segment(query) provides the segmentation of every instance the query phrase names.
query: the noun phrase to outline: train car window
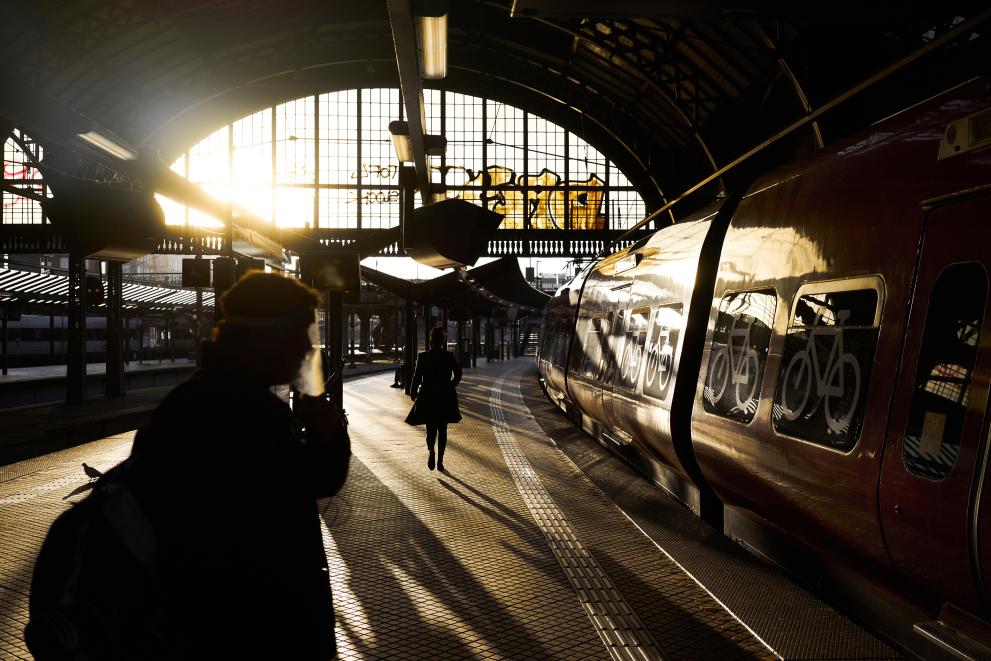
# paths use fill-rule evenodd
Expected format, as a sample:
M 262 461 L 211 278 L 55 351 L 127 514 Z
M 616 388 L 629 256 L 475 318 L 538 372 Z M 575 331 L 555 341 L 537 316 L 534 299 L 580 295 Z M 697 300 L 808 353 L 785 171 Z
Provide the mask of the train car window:
M 585 319 L 583 324 L 576 330 L 576 336 L 581 338 L 578 348 L 580 349 L 575 358 L 576 369 L 582 376 L 593 380 L 598 378 L 601 367 L 601 360 L 603 345 L 606 339 L 603 332 L 603 318 L 597 315 Z
M 560 337 L 560 322 L 558 314 L 556 312 L 549 321 L 548 326 L 547 350 L 545 355 L 545 359 L 552 364 L 556 363 L 557 355 L 559 351 Z
M 602 381 L 606 383 L 618 385 L 620 381 L 630 313 L 628 306 L 633 282 L 629 282 L 610 289 L 608 295 L 612 309 L 606 316 L 606 327 L 602 329 L 606 340 L 603 346 L 602 364 L 603 368 Z
M 570 325 L 568 323 L 567 319 L 561 319 L 558 329 L 558 335 L 557 350 L 554 354 L 554 364 L 563 369 L 568 363 L 568 345 L 571 341 Z
M 757 412 L 761 384 L 766 361 L 777 299 L 774 289 L 733 293 L 725 296 L 720 304 L 714 332 L 707 374 L 703 391 L 703 404 L 706 411 L 748 424 Z
M 631 391 L 635 390 L 638 384 L 648 332 L 648 324 L 651 312 L 649 307 L 641 307 L 630 310 L 625 336 L 624 351 L 619 372 L 617 385 L 624 390 Z
M 555 343 L 552 360 L 554 365 L 563 369 L 566 365 L 568 348 L 570 337 L 568 319 L 565 317 L 561 317 L 557 320 L 555 336 Z
M 602 341 L 601 364 L 601 377 L 604 382 L 611 383 L 615 372 L 616 356 L 619 341 L 617 336 L 621 335 L 623 324 L 623 311 L 610 310 L 604 320 Z
M 879 278 L 860 278 L 844 282 L 815 283 L 802 288 L 799 292 L 785 340 L 772 415 L 774 428 L 779 432 L 843 451 L 851 449 L 859 437 L 877 341 L 880 318 L 882 285 Z
M 667 396 L 673 381 L 674 355 L 682 325 L 682 304 L 676 304 L 658 307 L 653 317 L 645 359 L 643 390 L 644 394 L 655 399 L 664 400 Z
M 548 350 L 546 356 L 547 361 L 553 364 L 557 350 L 558 336 L 558 320 L 556 314 L 548 325 Z
M 931 294 L 915 380 L 915 388 L 904 438 L 903 460 L 908 471 L 921 478 L 938 481 L 947 477 L 956 464 L 972 380 L 988 289 L 987 275 L 981 265 L 972 262 L 949 266 L 940 274 Z
M 588 332 L 591 322 L 590 316 L 586 313 L 580 313 L 575 329 L 574 341 L 575 345 L 569 366 L 569 371 L 581 373 L 582 366 L 587 349 L 586 345 Z

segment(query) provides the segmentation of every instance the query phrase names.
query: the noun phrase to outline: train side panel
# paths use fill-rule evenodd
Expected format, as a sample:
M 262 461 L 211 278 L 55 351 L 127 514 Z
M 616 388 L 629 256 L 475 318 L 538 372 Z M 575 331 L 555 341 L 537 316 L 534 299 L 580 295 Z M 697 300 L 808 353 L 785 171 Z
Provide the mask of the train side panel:
M 915 597 L 935 615 L 945 602 L 978 614 L 984 609 L 989 567 L 988 542 L 988 458 L 986 413 L 991 372 L 991 308 L 988 304 L 991 257 L 991 193 L 936 207 L 927 216 L 915 298 L 905 349 L 905 360 L 890 420 L 882 474 L 880 510 L 891 558 Z
M 889 586 L 899 583 L 888 556 L 878 514 L 878 490 L 888 419 L 901 359 L 925 215 L 923 200 L 987 182 L 987 163 L 965 155 L 937 163 L 941 137 L 949 121 L 988 105 L 976 94 L 937 101 L 876 126 L 870 133 L 845 142 L 794 167 L 777 171 L 756 182 L 733 216 L 722 251 L 692 419 L 694 449 L 705 476 L 731 510 L 726 531 L 774 557 L 776 551 L 754 532 L 753 522 L 771 526 L 817 550 L 822 574 L 853 569 L 868 583 Z
M 693 457 L 688 429 L 689 407 L 673 408 L 678 388 L 686 388 L 681 370 L 688 322 L 693 316 L 704 318 L 706 311 L 691 311 L 704 244 L 717 233 L 716 245 L 725 226 L 722 218 L 716 221 L 722 202 L 681 223 L 658 231 L 650 239 L 604 259 L 592 270 L 584 289 L 569 363 L 568 394 L 579 410 L 583 429 L 617 450 L 651 476 L 654 480 L 701 515 L 709 494 Z M 688 378 L 689 392 L 693 392 L 697 371 L 697 356 L 688 362 L 695 366 Z M 684 419 L 679 427 L 678 415 Z
M 567 396 L 567 367 L 569 352 L 573 339 L 574 327 L 583 285 L 587 274 L 587 270 L 580 273 L 570 282 L 558 290 L 548 303 L 545 309 L 537 358 L 538 371 L 547 394 L 557 406 L 570 415 L 574 415 L 574 408 Z

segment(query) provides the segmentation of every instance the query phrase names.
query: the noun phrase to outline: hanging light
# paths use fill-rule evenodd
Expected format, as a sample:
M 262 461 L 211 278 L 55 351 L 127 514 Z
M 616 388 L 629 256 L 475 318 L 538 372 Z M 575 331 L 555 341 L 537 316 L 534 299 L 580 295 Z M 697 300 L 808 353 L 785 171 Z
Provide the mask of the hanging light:
M 436 17 L 429 16 L 421 17 L 422 52 L 423 79 L 442 79 L 446 77 L 447 69 L 447 14 Z
M 415 0 L 413 6 L 413 13 L 419 17 L 421 40 L 421 66 L 424 79 L 442 79 L 446 77 L 447 69 L 447 16 L 449 8 L 448 0 Z
M 407 122 L 398 120 L 389 122 L 388 128 L 397 157 L 400 162 L 408 163 L 413 161 L 413 153 L 412 146 L 409 134 L 409 127 Z
M 117 141 L 113 138 L 95 130 L 91 130 L 87 132 L 77 134 L 80 139 L 108 154 L 122 160 L 134 160 L 138 158 L 139 154 L 135 151 Z
M 409 126 L 406 121 L 394 120 L 389 123 L 388 128 L 398 160 L 405 163 L 413 162 L 413 154 L 412 145 L 409 133 Z M 447 140 L 443 135 L 424 135 L 426 152 L 427 156 L 441 156 L 446 152 Z

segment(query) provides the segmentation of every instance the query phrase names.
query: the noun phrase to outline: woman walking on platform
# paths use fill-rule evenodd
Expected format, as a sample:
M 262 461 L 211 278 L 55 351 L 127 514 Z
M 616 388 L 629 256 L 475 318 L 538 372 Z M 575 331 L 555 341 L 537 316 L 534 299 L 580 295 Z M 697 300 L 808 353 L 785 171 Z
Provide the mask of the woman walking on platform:
M 439 470 L 444 471 L 444 456 L 447 439 L 447 425 L 461 420 L 455 388 L 462 378 L 462 369 L 452 353 L 446 350 L 447 335 L 443 328 L 436 327 L 431 330 L 429 339 L 430 349 L 418 355 L 409 395 L 415 402 L 405 421 L 411 425 L 426 424 L 426 438 L 429 455 L 427 466 L 432 471 L 435 466 L 435 440 L 438 445 L 436 465 Z

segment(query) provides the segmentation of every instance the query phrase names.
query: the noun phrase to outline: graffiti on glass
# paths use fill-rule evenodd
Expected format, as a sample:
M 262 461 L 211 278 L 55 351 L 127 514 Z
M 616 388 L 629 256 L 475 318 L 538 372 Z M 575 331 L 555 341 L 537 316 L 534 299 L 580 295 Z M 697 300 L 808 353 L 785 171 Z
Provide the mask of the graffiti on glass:
M 387 164 L 387 165 L 367 163 L 363 163 L 361 167 L 361 172 L 352 171 L 349 176 L 351 180 L 364 179 L 370 180 L 376 183 L 381 183 L 381 180 L 391 180 L 397 176 L 399 166 L 395 164 Z
M 38 176 L 37 171 L 33 167 L 20 163 L 5 160 L 3 168 L 3 180 L 19 182 L 18 188 L 24 189 L 26 192 L 40 195 L 42 191 L 41 185 L 37 182 Z M 19 204 L 34 202 L 29 198 L 14 194 L 4 196 L 3 209 L 11 209 Z

